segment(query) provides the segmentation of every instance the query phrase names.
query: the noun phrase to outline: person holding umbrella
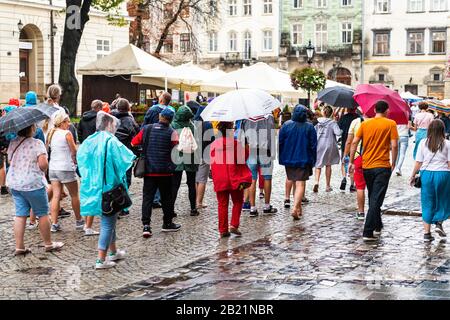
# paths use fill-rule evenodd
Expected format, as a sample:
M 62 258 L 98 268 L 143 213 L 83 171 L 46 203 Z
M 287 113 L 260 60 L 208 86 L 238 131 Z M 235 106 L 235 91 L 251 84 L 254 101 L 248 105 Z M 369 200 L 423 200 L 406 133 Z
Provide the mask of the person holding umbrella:
M 434 119 L 434 115 L 428 112 L 428 105 L 426 102 L 422 102 L 418 105 L 420 112 L 415 115 L 412 130 L 417 132 L 416 133 L 415 145 L 413 153 L 414 159 L 416 159 L 416 156 L 420 142 L 427 137 L 427 131 L 429 126 Z

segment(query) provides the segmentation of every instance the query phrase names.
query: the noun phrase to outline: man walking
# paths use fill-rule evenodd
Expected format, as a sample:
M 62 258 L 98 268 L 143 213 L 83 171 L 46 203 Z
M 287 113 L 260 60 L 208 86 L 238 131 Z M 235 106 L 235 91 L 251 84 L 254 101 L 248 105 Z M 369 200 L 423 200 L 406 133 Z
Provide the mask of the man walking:
M 385 101 L 381 100 L 376 103 L 375 108 L 376 114 L 375 118 L 364 121 L 361 125 L 352 143 L 350 155 L 350 173 L 353 173 L 355 169 L 355 155 L 360 141 L 362 140 L 363 151 L 362 158 L 362 165 L 364 178 L 367 185 L 369 198 L 369 208 L 365 223 L 363 235 L 363 240 L 369 242 L 376 241 L 383 227 L 381 216 L 381 209 L 388 187 L 392 171 L 395 166 L 398 153 L 398 141 L 399 137 L 396 124 L 394 121 L 387 119 L 389 104 Z M 390 161 L 390 151 L 392 162 Z
M 102 110 L 103 102 L 100 100 L 94 100 L 91 104 L 91 110 L 84 113 L 82 117 L 78 126 L 78 139 L 80 144 L 91 135 L 96 132 L 96 125 L 97 113 Z

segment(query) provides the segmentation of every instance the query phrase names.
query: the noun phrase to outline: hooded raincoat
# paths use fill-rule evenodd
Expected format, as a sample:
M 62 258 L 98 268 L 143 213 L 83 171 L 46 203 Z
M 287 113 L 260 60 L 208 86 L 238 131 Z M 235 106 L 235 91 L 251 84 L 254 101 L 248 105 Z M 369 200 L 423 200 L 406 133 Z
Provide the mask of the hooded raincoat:
M 126 172 L 132 165 L 136 156 L 112 134 L 105 131 L 100 131 L 88 137 L 80 147 L 77 153 L 78 166 L 81 177 L 80 195 L 81 211 L 81 216 L 100 216 L 102 213 L 102 193 L 110 190 L 122 182 L 126 188 Z M 103 173 L 106 162 L 106 181 L 104 181 Z M 105 152 L 107 146 L 107 158 L 105 163 Z
M 179 136 L 183 128 L 188 127 L 191 131 L 195 139 L 196 134 L 192 120 L 194 117 L 194 115 L 190 108 L 186 106 L 181 106 L 178 110 L 175 115 L 174 119 L 171 124 L 172 128 L 176 130 Z M 194 156 L 199 153 L 196 150 L 191 156 L 189 161 L 185 161 L 186 157 L 189 159 L 189 155 L 184 155 L 183 152 L 179 152 L 180 160 L 177 166 L 175 171 L 181 171 L 194 172 L 198 171 L 199 160 Z
M 341 135 L 342 131 L 339 127 L 336 121 L 332 119 L 322 117 L 318 119 L 318 123 L 315 127 L 317 134 L 317 158 L 315 166 L 316 168 L 320 168 L 331 165 L 335 165 L 340 163 L 340 156 L 338 147 L 337 142 L 337 137 Z

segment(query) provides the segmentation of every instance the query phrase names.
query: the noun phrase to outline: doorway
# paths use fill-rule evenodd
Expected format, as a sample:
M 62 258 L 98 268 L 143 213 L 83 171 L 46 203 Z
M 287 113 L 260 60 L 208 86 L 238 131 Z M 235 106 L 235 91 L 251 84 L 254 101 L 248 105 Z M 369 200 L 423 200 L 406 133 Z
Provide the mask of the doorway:
M 29 91 L 29 51 L 27 50 L 20 49 L 19 53 L 20 59 L 20 68 L 19 72 L 20 84 L 20 95 L 23 96 Z

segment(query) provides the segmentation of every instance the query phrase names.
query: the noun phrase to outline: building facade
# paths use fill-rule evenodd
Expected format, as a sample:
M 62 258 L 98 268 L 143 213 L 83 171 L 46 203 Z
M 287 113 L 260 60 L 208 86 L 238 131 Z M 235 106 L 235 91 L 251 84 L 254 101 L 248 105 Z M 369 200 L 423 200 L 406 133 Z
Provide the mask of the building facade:
M 43 99 L 48 86 L 58 81 L 59 74 L 60 50 L 62 42 L 65 19 L 65 0 L 0 0 L 0 69 L 0 103 L 7 103 L 10 98 L 23 98 L 27 91 L 32 90 L 37 92 L 39 99 Z M 129 26 L 121 27 L 111 25 L 107 20 L 106 14 L 96 11 L 91 11 L 90 19 L 84 30 L 76 61 L 76 68 L 94 61 L 128 44 L 129 40 Z M 81 91 L 78 101 L 78 114 L 81 109 Z M 82 77 L 78 77 L 82 89 Z M 125 6 L 122 11 L 126 16 Z
M 198 32 L 201 45 L 201 49 L 198 61 L 201 65 L 207 68 L 219 67 L 223 70 L 227 71 L 236 69 L 240 67 L 258 62 L 265 62 L 274 66 L 278 66 L 278 61 L 280 37 L 279 27 L 280 23 L 280 0 L 222 0 L 218 1 L 210 1 L 210 6 L 215 6 L 217 18 L 215 22 Z
M 307 66 L 306 48 L 310 40 L 315 49 L 315 55 L 312 66 L 323 71 L 326 75 L 330 79 L 350 85 L 354 85 L 361 82 L 362 62 L 362 43 L 361 39 L 362 31 L 362 0 L 282 0 L 281 14 L 282 18 L 280 52 L 280 67 L 289 71 Z
M 448 30 L 449 0 L 376 0 L 374 1 L 365 1 L 364 14 L 364 79 L 366 83 L 382 83 L 401 92 L 407 91 L 420 96 L 426 96 L 443 99 L 445 95 L 445 71 L 448 49 Z

